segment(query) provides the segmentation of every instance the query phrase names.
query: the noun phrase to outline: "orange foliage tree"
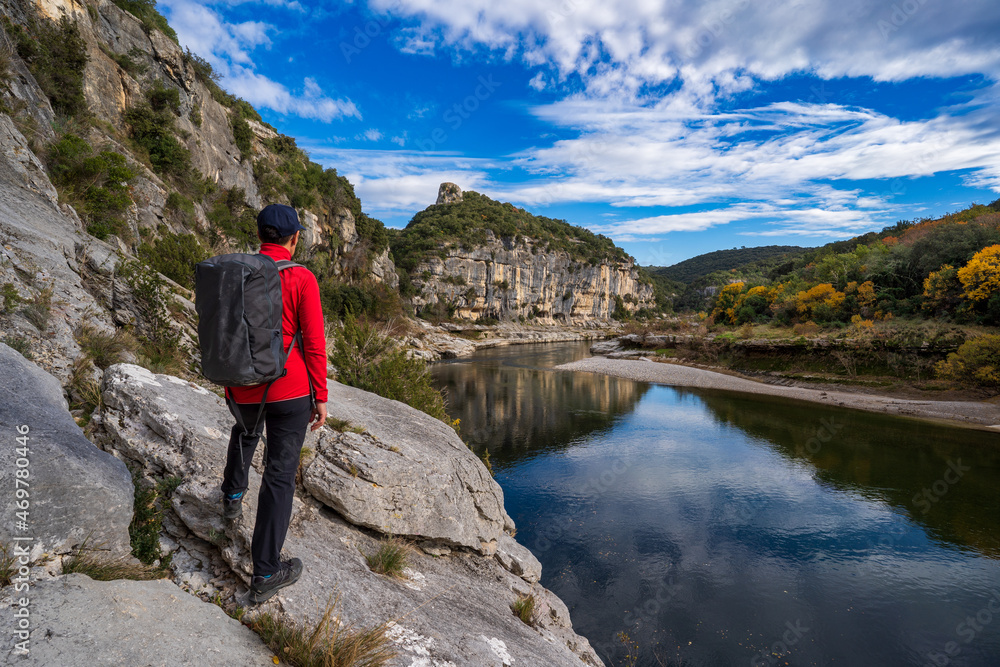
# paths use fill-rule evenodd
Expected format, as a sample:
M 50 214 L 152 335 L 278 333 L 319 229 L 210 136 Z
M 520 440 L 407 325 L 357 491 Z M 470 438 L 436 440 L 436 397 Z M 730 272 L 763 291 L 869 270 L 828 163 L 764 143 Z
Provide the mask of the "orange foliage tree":
M 994 245 L 985 248 L 975 254 L 971 260 L 956 273 L 964 289 L 962 296 L 974 303 L 990 299 L 993 295 L 1000 293 L 1000 245 Z
M 837 311 L 843 303 L 846 297 L 844 293 L 836 290 L 831 283 L 821 283 L 811 288 L 807 291 L 800 291 L 796 296 L 796 303 L 798 312 L 801 317 L 822 320 L 834 319 Z

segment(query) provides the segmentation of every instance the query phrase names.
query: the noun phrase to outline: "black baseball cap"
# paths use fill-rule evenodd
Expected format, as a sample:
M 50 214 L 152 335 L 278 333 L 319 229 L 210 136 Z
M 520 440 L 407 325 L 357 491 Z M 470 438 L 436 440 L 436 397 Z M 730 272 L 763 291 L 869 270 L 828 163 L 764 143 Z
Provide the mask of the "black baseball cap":
M 286 205 L 278 204 L 270 204 L 263 209 L 257 216 L 257 224 L 259 232 L 263 227 L 270 227 L 275 228 L 281 237 L 289 236 L 299 231 L 303 231 L 306 229 L 300 224 L 298 216 L 294 208 Z

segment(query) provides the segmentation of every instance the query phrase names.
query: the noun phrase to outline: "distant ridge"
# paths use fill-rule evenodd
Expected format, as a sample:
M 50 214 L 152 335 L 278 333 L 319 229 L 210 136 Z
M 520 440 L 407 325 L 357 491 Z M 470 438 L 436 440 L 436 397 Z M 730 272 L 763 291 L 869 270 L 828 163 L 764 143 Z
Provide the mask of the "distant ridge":
M 811 248 L 795 246 L 772 246 L 719 250 L 700 255 L 667 267 L 646 267 L 652 274 L 687 284 L 714 272 L 722 270 L 730 270 L 748 264 L 786 255 L 790 258 L 807 253 Z

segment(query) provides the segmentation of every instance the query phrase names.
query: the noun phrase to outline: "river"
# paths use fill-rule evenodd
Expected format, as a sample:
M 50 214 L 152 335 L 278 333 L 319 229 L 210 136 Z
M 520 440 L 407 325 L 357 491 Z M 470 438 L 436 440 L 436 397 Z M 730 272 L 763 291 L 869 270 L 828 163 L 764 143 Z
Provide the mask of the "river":
M 915 665 L 1000 666 L 1000 436 L 867 413 L 739 394 L 672 388 L 593 374 L 553 370 L 553 366 L 588 356 L 588 343 L 513 346 L 482 351 L 476 357 L 435 364 L 431 373 L 447 394 L 450 416 L 461 419 L 461 435 L 479 454 L 488 449 L 508 510 L 518 527 L 517 537 L 543 564 L 542 583 L 568 603 L 576 631 L 588 638 L 609 666 L 823 665 L 872 666 Z

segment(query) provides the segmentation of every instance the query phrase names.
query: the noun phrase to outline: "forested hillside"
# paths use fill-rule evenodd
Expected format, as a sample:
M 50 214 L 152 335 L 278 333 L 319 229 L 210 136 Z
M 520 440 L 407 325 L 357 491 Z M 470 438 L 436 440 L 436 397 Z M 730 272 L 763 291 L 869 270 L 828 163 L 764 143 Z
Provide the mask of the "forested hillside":
M 655 276 L 661 276 L 674 281 L 687 284 L 718 271 L 728 271 L 749 264 L 759 264 L 770 261 L 774 263 L 793 258 L 805 253 L 810 249 L 797 246 L 762 246 L 750 248 L 738 248 L 716 251 L 700 255 L 667 267 L 646 267 L 649 272 Z

